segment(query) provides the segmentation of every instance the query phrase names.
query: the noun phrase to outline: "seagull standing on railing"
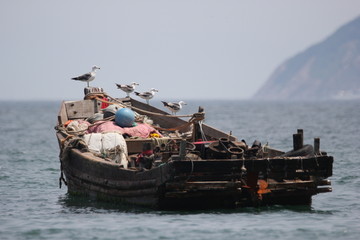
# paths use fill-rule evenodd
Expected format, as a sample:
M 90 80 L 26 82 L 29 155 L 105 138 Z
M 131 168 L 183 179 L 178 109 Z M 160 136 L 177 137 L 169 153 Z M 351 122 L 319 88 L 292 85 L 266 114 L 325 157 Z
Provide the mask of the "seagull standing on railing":
M 89 87 L 89 82 L 94 80 L 94 78 L 95 80 L 96 70 L 100 69 L 100 67 L 94 66 L 92 67 L 92 71 L 88 73 L 81 75 L 77 77 L 72 78 L 72 80 L 76 80 L 80 81 L 87 82 L 87 87 Z
M 177 102 L 179 103 L 170 102 L 160 101 L 165 105 L 163 106 L 167 108 L 175 115 L 177 114 L 175 113 L 181 110 L 183 105 L 185 105 L 187 104 L 183 101 Z
M 123 91 L 127 93 L 127 97 L 129 97 L 129 94 L 135 90 L 135 86 L 140 85 L 137 83 L 133 82 L 129 85 L 116 84 L 117 88 L 122 90 Z
M 151 88 L 149 92 L 145 92 L 139 93 L 140 92 L 135 92 L 136 95 L 144 99 L 146 99 L 147 103 L 148 104 L 149 104 L 149 100 L 152 99 L 156 91 L 157 93 L 158 91 L 158 90 L 154 88 Z

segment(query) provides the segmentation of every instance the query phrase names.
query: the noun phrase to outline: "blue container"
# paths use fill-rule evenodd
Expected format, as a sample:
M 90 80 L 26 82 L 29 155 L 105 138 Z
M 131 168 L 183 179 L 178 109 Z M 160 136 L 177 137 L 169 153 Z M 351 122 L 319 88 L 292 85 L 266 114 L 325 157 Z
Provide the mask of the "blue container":
M 131 109 L 127 108 L 122 108 L 115 112 L 115 123 L 121 127 L 130 127 L 134 126 L 135 120 L 135 114 Z

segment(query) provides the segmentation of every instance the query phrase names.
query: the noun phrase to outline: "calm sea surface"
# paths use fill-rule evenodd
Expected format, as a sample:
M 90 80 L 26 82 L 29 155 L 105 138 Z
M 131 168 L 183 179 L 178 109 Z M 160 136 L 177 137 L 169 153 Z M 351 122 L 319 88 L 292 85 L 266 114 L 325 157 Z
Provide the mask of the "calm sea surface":
M 335 157 L 334 170 L 332 179 L 333 192 L 315 196 L 311 207 L 302 206 L 298 207 L 282 206 L 228 210 L 196 211 L 155 211 L 147 209 L 93 202 L 85 198 L 67 196 L 66 185 L 61 190 L 58 183 L 59 173 L 58 147 L 54 129 L 60 102 L 0 102 L 0 239 L 182 239 L 283 239 L 360 239 L 360 101 L 305 103 L 276 103 L 233 101 L 189 101 L 182 113 L 196 112 L 199 105 L 205 107 L 206 115 L 206 123 L 224 131 L 229 132 L 250 144 L 256 139 L 273 147 L 286 151 L 292 149 L 292 135 L 299 128 L 304 129 L 304 143 L 313 143 L 313 137 L 320 137 L 322 150 Z

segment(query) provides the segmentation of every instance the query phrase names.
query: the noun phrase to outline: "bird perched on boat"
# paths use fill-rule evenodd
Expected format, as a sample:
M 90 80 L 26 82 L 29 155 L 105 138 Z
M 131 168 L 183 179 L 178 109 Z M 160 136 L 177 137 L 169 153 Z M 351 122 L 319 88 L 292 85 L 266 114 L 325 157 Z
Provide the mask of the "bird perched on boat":
M 157 93 L 158 91 L 158 90 L 154 88 L 151 88 L 150 91 L 146 92 L 138 93 L 140 92 L 135 92 L 136 95 L 144 99 L 146 99 L 147 103 L 148 104 L 149 104 L 149 100 L 152 99 L 156 91 Z
M 72 78 L 72 80 L 76 80 L 80 81 L 87 82 L 87 87 L 89 87 L 89 82 L 94 80 L 95 79 L 96 71 L 97 70 L 101 68 L 97 66 L 93 66 L 92 69 L 92 71 L 88 73 L 81 75 L 77 77 Z
M 175 116 L 177 114 L 175 113 L 181 110 L 183 105 L 187 105 L 184 101 L 180 101 L 177 103 L 173 102 L 169 102 L 161 101 L 164 105 L 164 107 L 168 108 Z
M 135 86 L 137 86 L 140 84 L 133 82 L 130 85 L 116 84 L 117 88 L 122 90 L 123 91 L 127 93 L 127 97 L 129 97 L 129 94 L 135 90 Z

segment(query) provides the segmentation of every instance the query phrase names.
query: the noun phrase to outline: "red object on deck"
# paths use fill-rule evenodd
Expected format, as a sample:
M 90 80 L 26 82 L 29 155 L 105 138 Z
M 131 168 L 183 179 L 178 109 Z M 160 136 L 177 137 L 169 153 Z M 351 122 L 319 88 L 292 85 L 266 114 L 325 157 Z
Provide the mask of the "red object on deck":
M 138 155 L 135 161 L 137 162 L 135 163 L 140 163 L 141 158 L 143 158 L 145 156 L 149 156 L 153 154 L 153 150 L 146 150 L 139 154 Z
M 109 104 L 105 102 L 102 102 L 101 107 L 101 109 L 103 109 L 109 106 Z M 109 99 L 105 97 L 102 97 L 102 100 L 107 101 L 109 101 Z

